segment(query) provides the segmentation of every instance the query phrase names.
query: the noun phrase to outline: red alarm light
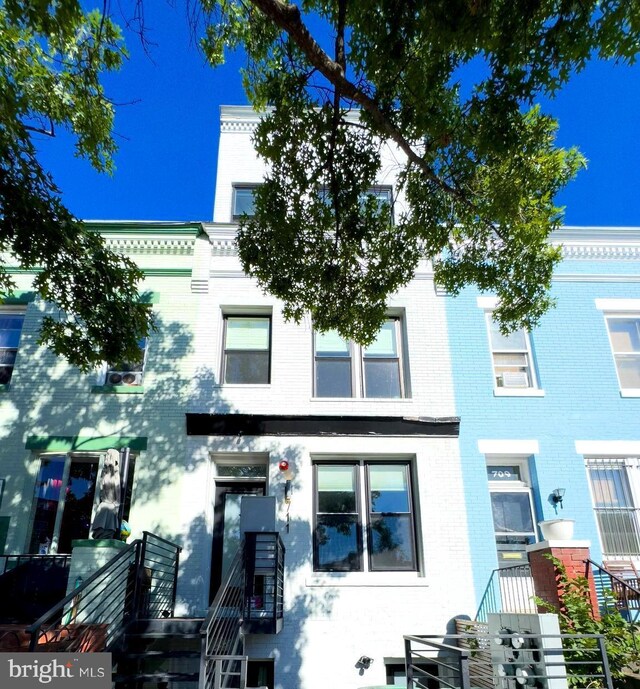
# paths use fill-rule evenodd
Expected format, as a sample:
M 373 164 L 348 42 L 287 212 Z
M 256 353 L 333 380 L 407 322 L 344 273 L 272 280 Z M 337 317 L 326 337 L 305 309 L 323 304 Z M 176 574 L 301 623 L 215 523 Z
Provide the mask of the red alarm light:
M 279 470 L 285 472 L 283 471 L 287 471 L 289 469 L 289 465 L 288 461 L 284 460 L 283 460 L 279 462 Z

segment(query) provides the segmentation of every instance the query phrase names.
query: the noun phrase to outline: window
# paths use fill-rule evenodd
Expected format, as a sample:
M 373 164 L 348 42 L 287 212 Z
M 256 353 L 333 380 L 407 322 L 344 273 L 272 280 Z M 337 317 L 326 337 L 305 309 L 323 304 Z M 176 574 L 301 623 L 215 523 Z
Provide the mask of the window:
M 391 220 L 393 223 L 393 201 L 392 188 L 389 186 L 376 186 L 368 189 L 367 193 L 361 195 L 360 199 L 361 207 L 369 197 L 373 197 L 377 203 L 379 211 L 382 211 L 384 204 L 388 205 L 391 213 Z M 321 199 L 324 203 L 329 204 L 330 202 L 330 193 L 328 187 L 321 187 L 319 194 Z
M 24 320 L 24 314 L 16 311 L 0 311 L 0 385 L 8 384 L 11 379 L 14 367 Z
M 36 481 L 31 514 L 31 532 L 28 552 L 45 554 L 49 552 L 70 553 L 73 540 L 89 538 L 90 530 L 98 500 L 97 487 L 103 454 L 71 454 L 61 453 L 41 456 L 39 469 Z M 129 461 L 129 469 L 123 519 L 128 520 L 131 502 L 135 457 L 131 455 Z
M 352 375 L 352 349 L 350 343 L 342 339 L 336 331 L 330 331 L 326 333 L 315 332 L 315 397 L 349 397 L 353 396 Z
M 363 348 L 342 339 L 335 330 L 324 333 L 314 332 L 315 397 L 348 397 L 359 396 L 369 398 L 401 398 L 405 396 L 405 390 L 401 352 L 400 318 L 390 318 L 385 321 L 376 339 L 369 347 Z
M 254 194 L 259 185 L 257 184 L 249 184 L 247 185 L 235 185 L 233 188 L 233 220 L 237 220 L 244 215 L 250 216 L 254 216 Z
M 585 460 L 591 489 L 593 505 L 603 550 L 605 557 L 626 556 L 640 556 L 640 535 L 638 510 L 633 496 L 632 485 L 638 478 L 639 460 L 635 458 L 621 459 L 596 458 Z
M 409 462 L 364 462 L 315 463 L 315 490 L 314 571 L 363 571 L 365 567 L 369 571 L 415 571 L 417 567 Z
M 521 461 L 502 458 L 495 463 L 491 462 L 487 464 L 487 473 L 499 567 L 508 567 L 527 563 L 526 546 L 536 542 L 535 523 L 531 491 L 526 478 L 526 465 Z
M 619 382 L 621 389 L 640 389 L 640 316 L 611 316 L 606 319 L 611 345 L 613 351 Z
M 268 384 L 270 380 L 270 329 L 271 321 L 270 317 L 254 316 L 225 316 L 224 323 L 224 333 L 223 382 L 227 384 Z
M 138 386 L 142 385 L 143 379 L 143 372 L 145 363 L 147 347 L 147 339 L 143 338 L 139 340 L 138 345 L 140 351 L 139 356 L 136 361 L 120 362 L 113 364 L 108 364 L 105 381 L 105 385 L 114 386 Z
M 498 325 L 494 320 L 491 313 L 487 313 L 487 321 L 493 365 L 495 387 L 508 389 L 537 388 L 537 383 L 532 361 L 530 342 L 528 333 L 524 329 L 505 335 L 501 333 Z

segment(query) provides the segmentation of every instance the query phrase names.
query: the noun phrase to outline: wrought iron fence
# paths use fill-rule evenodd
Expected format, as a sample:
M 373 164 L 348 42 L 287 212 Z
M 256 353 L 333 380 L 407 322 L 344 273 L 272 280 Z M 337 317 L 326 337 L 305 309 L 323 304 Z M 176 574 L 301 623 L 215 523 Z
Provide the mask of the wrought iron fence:
M 488 614 L 494 612 L 517 613 L 537 613 L 537 607 L 533 599 L 535 593 L 533 579 L 531 575 L 531 569 L 529 564 L 501 568 L 493 570 L 477 611 L 475 619 L 486 623 Z
M 448 635 L 445 639 L 435 636 L 405 636 L 405 659 L 407 671 L 407 689 L 470 689 L 474 687 L 495 687 L 502 689 L 517 686 L 541 686 L 562 689 L 584 687 L 614 688 L 604 644 L 604 637 L 600 635 L 545 635 L 519 634 L 520 647 L 505 654 L 503 636 L 485 634 Z
M 28 651 L 88 652 L 109 649 L 119 637 L 127 623 L 141 617 L 162 617 L 165 612 L 172 613 L 175 603 L 175 581 L 169 586 L 167 572 L 172 571 L 176 575 L 181 547 L 144 531 L 143 538 L 135 541 L 120 551 L 117 555 L 45 613 L 24 631 L 30 638 Z M 162 543 L 163 553 L 156 547 L 157 543 Z M 158 577 L 158 583 L 154 588 L 154 577 Z

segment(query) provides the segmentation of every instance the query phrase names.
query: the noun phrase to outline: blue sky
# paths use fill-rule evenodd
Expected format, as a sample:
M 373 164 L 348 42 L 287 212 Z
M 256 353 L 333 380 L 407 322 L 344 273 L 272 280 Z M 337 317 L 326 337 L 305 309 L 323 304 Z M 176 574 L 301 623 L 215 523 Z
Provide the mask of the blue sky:
M 63 135 L 40 143 L 41 159 L 61 189 L 65 203 L 81 219 L 207 220 L 212 218 L 220 104 L 246 104 L 238 72 L 242 60 L 233 56 L 221 69 L 211 70 L 193 45 L 181 2 L 175 9 L 163 0 L 146 3 L 146 34 L 151 44 L 147 57 L 135 35 L 126 35 L 131 58 L 122 70 L 106 79 L 108 95 L 118 104 L 115 129 L 119 146 L 113 178 L 95 173 L 86 161 L 74 158 L 71 139 Z M 544 108 L 560 119 L 559 143 L 564 146 L 577 145 L 589 161 L 588 167 L 557 199 L 566 207 L 565 223 L 576 225 L 640 225 L 640 67 L 616 66 L 610 63 L 594 62 Z

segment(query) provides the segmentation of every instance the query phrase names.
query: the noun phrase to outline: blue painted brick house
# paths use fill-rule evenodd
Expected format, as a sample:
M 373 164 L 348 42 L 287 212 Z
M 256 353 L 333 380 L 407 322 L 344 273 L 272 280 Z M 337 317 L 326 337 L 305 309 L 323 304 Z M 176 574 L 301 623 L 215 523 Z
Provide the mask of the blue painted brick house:
M 460 449 L 466 490 L 471 553 L 477 597 L 481 596 L 492 569 L 526 562 L 525 545 L 541 538 L 536 522 L 563 517 L 576 520 L 574 538 L 589 540 L 595 561 L 640 558 L 640 463 L 640 229 L 565 228 L 554 236 L 554 243 L 562 243 L 564 259 L 553 280 L 553 294 L 558 303 L 530 334 L 523 331 L 505 339 L 490 323 L 496 300 L 469 289 L 456 298 L 445 296 L 457 411 L 461 418 Z M 566 489 L 561 503 L 553 497 L 555 489 Z

